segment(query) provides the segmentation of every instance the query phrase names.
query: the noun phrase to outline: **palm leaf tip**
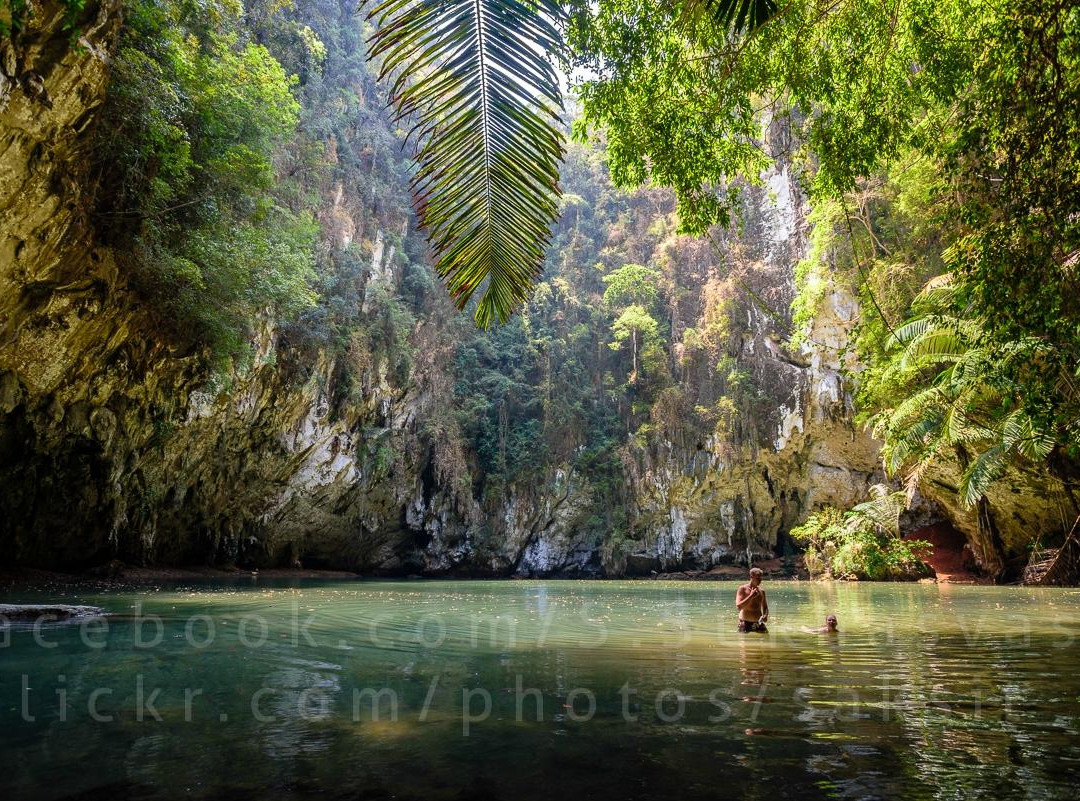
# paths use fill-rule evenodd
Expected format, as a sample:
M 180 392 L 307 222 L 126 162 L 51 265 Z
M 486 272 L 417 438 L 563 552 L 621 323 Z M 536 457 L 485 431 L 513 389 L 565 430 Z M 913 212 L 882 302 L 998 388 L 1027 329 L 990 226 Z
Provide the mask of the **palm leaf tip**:
M 554 0 L 383 0 L 367 14 L 377 27 L 369 43 L 369 57 L 382 59 L 380 80 L 389 80 L 390 98 L 399 118 L 411 121 L 418 165 L 412 185 L 416 213 L 436 256 L 436 268 L 458 308 L 463 308 L 480 292 L 474 320 L 482 327 L 505 321 L 526 299 L 540 273 L 552 225 L 558 214 L 558 170 L 564 151 L 559 80 L 549 56 L 563 48 L 559 27 L 564 11 Z
M 772 0 L 689 0 L 689 5 L 703 11 L 717 24 L 737 34 L 750 33 L 768 22 L 779 10 L 778 4 Z

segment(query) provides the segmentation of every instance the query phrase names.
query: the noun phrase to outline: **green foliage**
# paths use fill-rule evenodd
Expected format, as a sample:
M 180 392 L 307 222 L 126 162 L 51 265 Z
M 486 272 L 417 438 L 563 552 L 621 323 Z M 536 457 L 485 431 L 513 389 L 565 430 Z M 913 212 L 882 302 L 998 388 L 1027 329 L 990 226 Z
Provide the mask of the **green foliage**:
M 892 493 L 883 484 L 872 487 L 872 499 L 845 512 L 829 507 L 811 515 L 804 524 L 791 530 L 791 537 L 806 548 L 804 562 L 811 574 L 825 572 L 834 577 L 853 577 L 875 580 L 914 578 L 928 573 L 929 569 L 923 560 L 931 545 L 926 541 L 901 539 L 898 534 L 898 517 L 905 505 L 903 493 Z
M 488 336 L 478 338 L 459 350 L 456 367 L 459 424 L 473 445 L 483 472 L 489 480 L 499 484 L 542 470 L 552 455 L 545 434 L 545 401 L 536 391 L 541 354 L 535 341 L 531 340 L 520 321 L 513 321 L 508 325 L 497 329 Z
M 947 113 L 943 102 L 961 92 L 980 40 L 970 37 L 972 3 L 962 0 L 868 4 L 845 0 L 824 5 L 814 0 L 790 0 L 770 20 L 743 37 L 731 37 L 725 25 L 696 17 L 692 25 L 679 24 L 684 15 L 681 5 L 639 0 L 603 0 L 583 7 L 574 15 L 569 40 L 579 65 L 595 76 L 580 87 L 584 116 L 577 135 L 593 127 L 604 131 L 616 183 L 628 186 L 650 181 L 672 187 L 678 196 L 682 231 L 703 232 L 713 223 L 729 223 L 735 178 L 755 180 L 768 159 L 762 149 L 762 109 L 772 116 L 788 116 L 805 144 L 816 195 L 837 195 L 913 143 L 921 142 Z
M 1055 472 L 1068 486 L 1080 483 L 1080 250 L 1080 103 L 1080 8 L 1069 2 L 1013 4 L 987 19 L 986 27 L 996 46 L 975 59 L 973 88 L 958 105 L 958 121 L 940 147 L 958 201 L 956 212 L 962 223 L 958 236 L 943 255 L 958 281 L 958 290 L 980 313 L 986 348 L 1005 381 L 1021 388 L 1020 406 L 1038 429 L 1045 431 L 1059 449 L 1053 458 Z
M 658 324 L 643 306 L 634 303 L 624 309 L 612 325 L 613 342 L 610 347 L 614 350 L 620 350 L 629 342 L 632 358 L 632 370 L 628 379 L 631 384 L 638 380 L 639 352 L 654 364 L 660 354 L 657 346 L 658 332 Z M 643 357 L 642 366 L 645 367 L 647 363 Z
M 28 21 L 34 13 L 34 6 L 27 0 L 0 0 L 0 37 L 8 36 L 13 38 L 24 30 Z M 71 32 L 72 42 L 75 38 L 77 29 L 76 24 L 85 7 L 86 0 L 57 0 L 64 10 L 64 28 Z
M 655 338 L 658 334 L 658 328 L 657 323 L 643 306 L 634 304 L 625 308 L 613 324 L 612 329 L 615 342 L 614 349 L 618 349 L 627 339 L 640 337 L 643 341 Z
M 381 75 L 391 79 L 390 96 L 401 118 L 412 119 L 419 167 L 413 181 L 418 215 L 438 256 L 438 268 L 458 306 L 464 308 L 475 291 L 484 289 L 474 315 L 481 328 L 506 319 L 527 296 L 540 271 L 544 248 L 559 207 L 558 164 L 563 154 L 563 132 L 557 111 L 562 105 L 559 82 L 551 60 L 567 61 L 562 31 L 578 29 L 569 19 L 584 19 L 589 7 L 576 2 L 505 0 L 418 0 L 384 0 L 368 13 L 378 26 L 371 42 L 371 56 L 383 59 Z M 678 7 L 688 20 L 703 21 L 732 39 L 767 22 L 777 10 L 772 0 L 689 0 Z
M 143 0 L 129 5 L 96 147 L 102 176 L 98 211 L 114 244 L 126 247 L 137 287 L 173 326 L 176 335 L 209 344 L 220 357 L 242 351 L 253 317 L 266 308 L 287 320 L 315 303 L 311 287 L 314 245 L 318 230 L 308 210 L 292 210 L 275 187 L 277 176 L 272 162 L 276 148 L 295 130 L 300 108 L 293 94 L 296 85 L 266 48 L 250 40 L 239 3 L 218 2 L 210 13 L 196 3 Z
M 627 383 L 631 385 L 638 383 L 640 375 L 655 375 L 664 361 L 663 343 L 660 334 L 660 327 L 651 310 L 655 307 L 660 296 L 661 271 L 638 264 L 628 263 L 604 275 L 602 280 L 605 287 L 603 295 L 604 305 L 615 315 L 611 325 L 612 340 L 608 346 L 615 351 L 629 351 L 631 357 Z M 644 429 L 639 429 L 639 435 L 643 436 Z M 653 233 L 654 226 L 650 226 L 649 233 Z
M 394 0 L 376 9 L 384 25 L 373 39 L 401 110 L 416 112 L 420 208 L 454 295 L 484 322 L 506 317 L 538 275 L 542 280 L 523 314 L 492 333 L 457 327 L 455 401 L 425 435 L 442 442 L 464 437 L 475 482 L 494 500 L 510 485 L 561 464 L 587 483 L 594 500 L 589 525 L 611 536 L 613 559 L 633 540 L 635 522 L 621 505 L 623 459 L 682 437 L 687 448 L 713 437 L 733 448 L 760 441 L 751 411 L 763 397 L 733 335 L 739 276 L 717 275 L 714 256 L 679 234 L 730 220 L 742 182 L 753 181 L 791 128 L 795 160 L 814 197 L 812 254 L 799 266 L 795 324 L 806 336 L 831 281 L 846 284 L 860 300 L 858 407 L 885 440 L 887 465 L 913 488 L 936 463 L 958 461 L 964 501 L 975 504 L 1009 467 L 1050 473 L 1075 486 L 1080 442 L 1078 283 L 1077 10 L 1065 3 L 902 0 L 886 5 L 795 0 L 772 12 L 767 2 L 604 0 L 566 5 L 568 40 L 585 71 L 578 139 L 600 132 L 606 148 L 570 143 L 561 170 L 566 191 L 555 220 L 554 163 L 563 148 L 553 120 L 558 88 L 536 45 L 554 46 L 560 7 L 513 2 L 407 4 Z M 100 129 L 98 218 L 150 307 L 182 337 L 238 354 L 257 315 L 273 315 L 294 354 L 321 347 L 342 358 L 335 390 L 342 405 L 385 371 L 402 387 L 430 360 L 422 321 L 448 313 L 410 216 L 401 132 L 387 124 L 351 2 L 298 0 L 295 10 L 261 0 L 137 0 L 129 5 Z M 812 547 L 825 563 L 886 573 L 907 559 L 877 505 L 852 512 L 860 525 Z M 539 254 L 550 223 L 552 246 L 542 264 Z M 374 258 L 376 235 L 385 243 L 385 259 Z
M 474 316 L 480 328 L 504 321 L 526 298 L 541 269 L 549 232 L 558 210 L 558 166 L 563 154 L 563 139 L 558 112 L 561 102 L 558 78 L 547 55 L 562 48 L 557 25 L 564 11 L 556 0 L 383 0 L 367 16 L 377 24 L 370 55 L 383 61 L 380 79 L 392 77 L 389 93 L 400 119 L 409 119 L 418 145 L 416 156 L 419 168 L 412 180 L 417 214 L 437 257 L 437 268 L 459 308 L 464 308 L 477 290 L 482 292 Z
M 562 174 L 568 202 L 554 229 L 543 280 L 520 315 L 492 331 L 477 331 L 464 326 L 455 332 L 461 339 L 454 368 L 456 418 L 469 448 L 474 490 L 488 509 L 500 510 L 512 486 L 518 492 L 559 468 L 572 477 L 580 504 L 581 535 L 597 537 L 605 566 L 618 571 L 629 553 L 641 547 L 641 530 L 649 523 L 638 518 L 626 477 L 644 451 L 659 461 L 674 442 L 685 448 L 738 447 L 773 433 L 754 430 L 760 415 L 746 413 L 759 399 L 754 379 L 742 361 L 742 342 L 733 325 L 739 320 L 733 286 L 709 277 L 713 257 L 692 240 L 672 234 L 674 199 L 668 191 L 647 189 L 627 193 L 612 186 L 600 148 L 571 142 Z
M 603 276 L 603 281 L 606 286 L 604 293 L 604 302 L 612 308 L 633 304 L 649 308 L 658 298 L 660 274 L 658 270 L 636 264 L 627 264 Z
M 1011 344 L 1008 351 L 999 351 L 985 334 L 985 319 L 961 299 L 950 276 L 933 282 L 917 299 L 914 316 L 893 332 L 893 342 L 879 371 L 864 385 L 863 396 L 877 411 L 870 419 L 876 434 L 884 439 L 883 458 L 889 472 L 904 472 L 909 492 L 913 492 L 926 472 L 942 459 L 958 458 L 962 469 L 959 494 L 964 506 L 974 506 L 1011 463 L 1046 468 L 1046 461 L 1060 444 L 1053 430 L 1028 412 L 1027 388 L 1038 385 L 1040 377 L 1031 373 L 1045 366 L 1046 342 L 1031 337 Z M 1018 382 L 1017 375 L 1029 377 Z
M 807 332 L 824 287 L 830 280 L 850 286 L 863 304 L 855 345 L 859 360 L 857 407 L 885 443 L 886 468 L 903 475 L 911 492 L 932 469 L 954 462 L 961 475 L 959 494 L 964 505 L 976 505 L 1004 475 L 1050 474 L 1059 480 L 1079 512 L 1075 490 L 1080 484 L 1080 322 L 1080 225 L 1074 212 L 1080 205 L 1080 106 L 1075 101 L 1080 65 L 1080 13 L 1072 3 L 941 4 L 937 29 L 948 34 L 941 54 L 922 52 L 922 73 L 937 86 L 925 96 L 927 115 L 881 169 L 868 169 L 842 193 L 840 183 L 815 213 L 812 254 L 800 268 L 800 293 L 793 309 L 802 332 Z M 934 136 L 919 133 L 933 120 Z

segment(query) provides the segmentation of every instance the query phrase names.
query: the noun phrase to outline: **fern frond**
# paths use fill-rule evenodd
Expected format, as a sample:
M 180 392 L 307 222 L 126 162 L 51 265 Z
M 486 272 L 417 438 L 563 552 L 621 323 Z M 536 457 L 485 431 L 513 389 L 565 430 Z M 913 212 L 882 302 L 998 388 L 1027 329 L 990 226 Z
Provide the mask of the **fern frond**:
M 906 497 L 909 504 L 913 501 L 918 488 L 921 483 L 924 476 L 934 464 L 941 450 L 940 446 L 935 448 L 908 470 L 904 477 L 904 484 Z
M 934 322 L 930 316 L 924 316 L 909 321 L 894 330 L 892 342 L 898 344 L 906 345 L 914 339 L 927 331 Z
M 948 397 L 939 387 L 931 386 L 917 392 L 906 399 L 893 411 L 889 415 L 889 428 L 895 428 L 914 418 L 922 419 L 932 412 L 941 413 L 950 401 Z
M 960 403 L 953 403 L 946 413 L 942 433 L 942 438 L 948 445 L 959 445 L 968 444 L 989 438 L 993 438 L 995 432 L 969 420 L 965 408 Z
M 941 438 L 941 429 L 944 419 L 944 414 L 938 411 L 933 411 L 914 424 L 900 431 L 899 436 L 890 438 L 884 457 L 886 471 L 891 475 L 895 475 L 912 457 L 920 458 L 933 442 Z
M 907 506 L 907 497 L 905 492 L 896 492 L 883 483 L 870 487 L 871 499 L 855 506 L 849 512 L 848 526 L 849 531 L 858 527 L 865 523 L 870 523 L 877 529 L 895 536 L 899 536 L 899 515 Z
M 968 349 L 967 343 L 956 329 L 937 326 L 930 326 L 909 342 L 901 358 L 901 370 L 908 371 L 922 368 L 938 362 L 959 359 Z

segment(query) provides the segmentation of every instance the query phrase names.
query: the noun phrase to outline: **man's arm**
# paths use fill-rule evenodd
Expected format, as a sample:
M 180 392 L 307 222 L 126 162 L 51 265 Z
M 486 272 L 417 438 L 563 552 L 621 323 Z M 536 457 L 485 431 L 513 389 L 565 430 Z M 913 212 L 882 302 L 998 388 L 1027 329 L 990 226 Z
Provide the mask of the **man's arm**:
M 755 592 L 760 591 L 751 586 L 748 590 L 745 586 L 738 588 L 735 605 L 741 611 L 743 606 L 752 598 Z
M 766 594 L 761 590 L 762 600 L 762 618 L 767 619 L 769 615 L 769 611 Z

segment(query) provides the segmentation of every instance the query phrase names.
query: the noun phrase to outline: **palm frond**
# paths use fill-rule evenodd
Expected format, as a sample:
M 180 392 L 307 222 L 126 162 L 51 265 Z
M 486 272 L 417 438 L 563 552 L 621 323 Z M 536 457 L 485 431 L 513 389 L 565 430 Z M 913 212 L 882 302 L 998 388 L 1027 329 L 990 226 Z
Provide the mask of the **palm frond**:
M 975 387 L 986 385 L 989 377 L 997 371 L 997 367 L 987 350 L 980 348 L 970 348 L 954 363 L 950 382 L 954 392 L 969 390 Z
M 1004 471 L 1008 458 L 1007 450 L 1003 444 L 998 443 L 979 454 L 967 467 L 962 475 L 959 490 L 961 502 L 966 508 L 971 508 L 983 497 L 990 486 Z
M 957 373 L 957 364 L 963 362 L 963 358 L 945 368 L 935 375 L 932 381 L 932 386 L 936 388 L 940 391 L 949 395 L 955 394 Z
M 935 363 L 959 359 L 966 351 L 968 346 L 960 332 L 953 328 L 940 326 L 931 326 L 911 339 L 907 345 L 901 358 L 901 370 L 905 371 L 918 369 Z
M 850 511 L 847 525 L 849 529 L 857 528 L 866 523 L 870 523 L 876 528 L 893 536 L 899 536 L 899 516 L 907 507 L 907 495 L 904 491 L 895 492 L 885 484 L 875 484 L 870 489 L 871 499 L 855 506 Z
M 894 330 L 892 339 L 889 343 L 905 345 L 909 343 L 918 336 L 924 333 L 934 324 L 932 318 L 925 316 L 908 321 Z
M 943 340 L 940 339 L 936 342 L 930 341 L 922 343 L 918 353 L 914 353 L 909 357 L 905 356 L 902 361 L 902 371 L 908 374 L 921 371 L 929 367 L 938 367 L 961 360 L 962 355 L 948 348 L 941 351 L 935 352 L 935 346 L 940 345 Z
M 888 427 L 894 429 L 899 426 L 903 427 L 906 422 L 915 419 L 921 419 L 930 414 L 941 414 L 948 404 L 949 399 L 937 386 L 931 386 L 924 389 L 919 390 L 907 398 L 893 411 L 889 414 Z
M 942 444 L 940 444 L 927 453 L 907 471 L 903 480 L 908 503 L 913 502 L 917 491 L 924 477 L 935 464 L 942 448 Z
M 735 32 L 751 31 L 759 27 L 769 20 L 778 11 L 778 4 L 772 0 L 696 0 L 709 14 L 713 21 Z
M 415 209 L 437 258 L 436 267 L 458 307 L 463 309 L 477 291 L 483 290 L 474 317 L 481 328 L 507 319 L 526 298 L 540 272 L 551 226 L 558 214 L 558 169 L 565 148 L 560 116 L 562 103 L 558 78 L 549 57 L 564 47 L 557 25 L 564 12 L 556 0 L 383 0 L 367 14 L 377 27 L 369 43 L 369 57 L 381 60 L 380 81 L 390 79 L 390 99 L 400 120 L 411 121 L 419 167 L 412 182 Z
M 963 405 L 959 403 L 953 403 L 946 414 L 942 435 L 944 442 L 949 445 L 965 445 L 984 440 L 994 438 L 996 432 L 970 420 Z
M 1033 419 L 1022 410 L 1018 409 L 1010 414 L 1005 420 L 1002 427 L 1002 444 L 1009 450 L 1014 449 L 1023 456 L 1032 461 L 1040 461 L 1048 457 L 1055 445 L 1054 437 L 1044 430 L 1038 427 Z
M 931 410 L 911 426 L 905 428 L 895 436 L 888 438 L 883 454 L 886 471 L 891 475 L 895 475 L 901 468 L 913 458 L 921 458 L 930 445 L 941 438 L 941 430 L 944 420 L 944 414 L 939 410 Z

